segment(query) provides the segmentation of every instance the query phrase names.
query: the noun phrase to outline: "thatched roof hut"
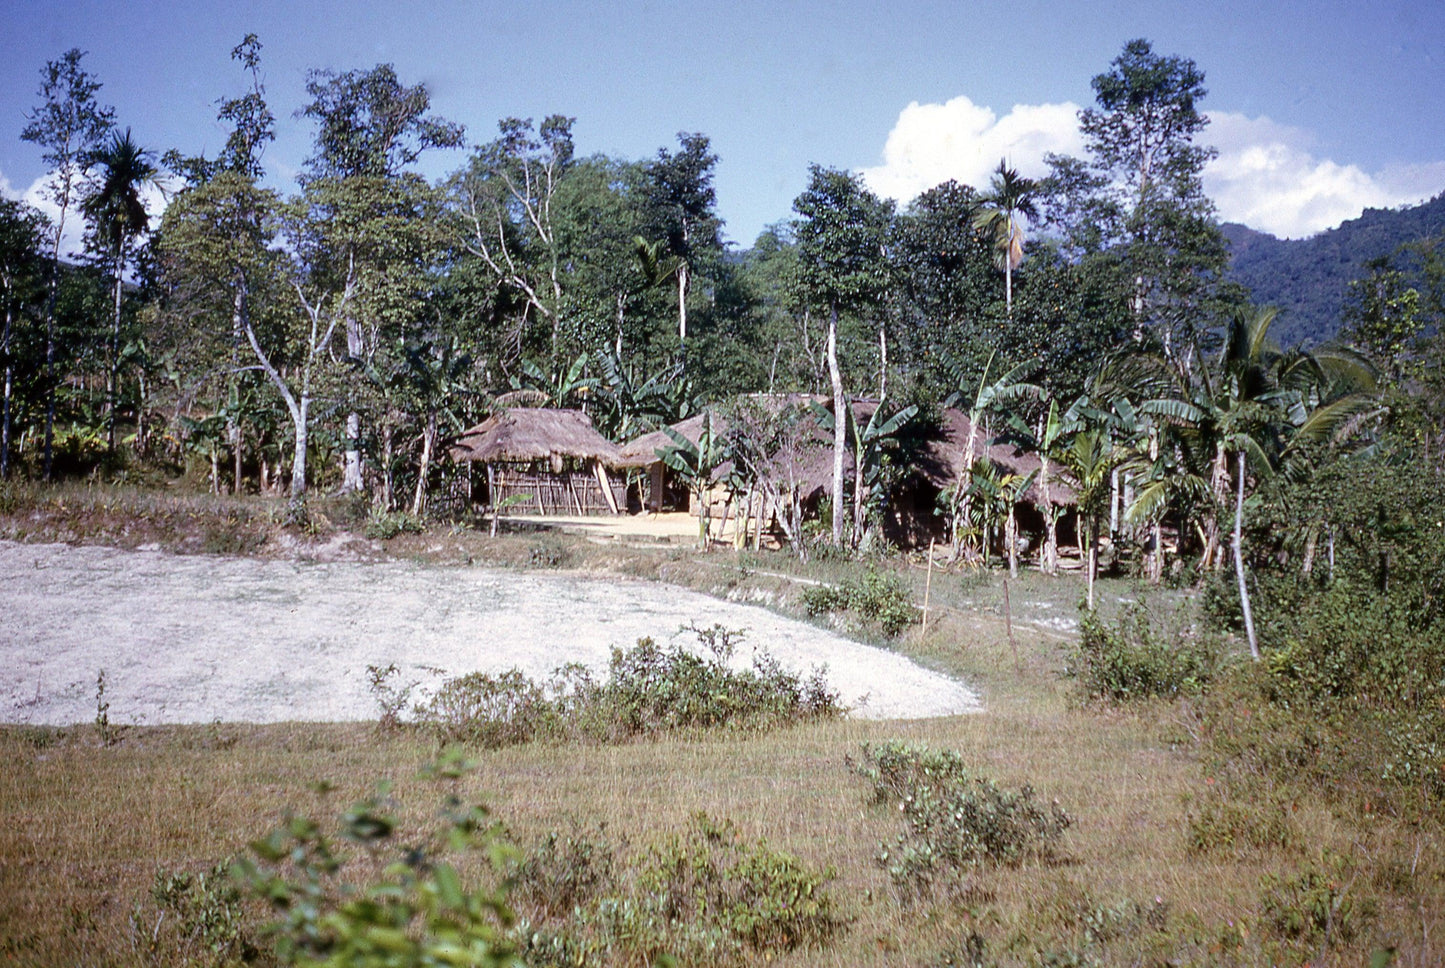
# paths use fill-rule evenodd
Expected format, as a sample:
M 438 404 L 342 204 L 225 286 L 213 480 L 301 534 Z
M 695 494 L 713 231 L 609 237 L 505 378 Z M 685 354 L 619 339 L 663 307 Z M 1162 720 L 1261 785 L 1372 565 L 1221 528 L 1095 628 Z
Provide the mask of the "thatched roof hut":
M 617 513 L 626 500 L 625 489 L 608 477 L 606 468 L 619 466 L 619 448 L 595 430 L 589 416 L 578 410 L 519 408 L 505 409 L 459 435 L 449 449 L 453 461 L 485 464 L 487 489 L 484 501 L 494 509 L 513 507 L 520 513 L 563 514 Z
M 529 463 L 546 461 L 559 468 L 565 458 L 583 461 L 595 460 L 610 468 L 620 466 L 620 453 L 618 447 L 595 430 L 589 415 L 577 410 L 520 408 L 502 410 L 480 424 L 461 433 L 453 443 L 450 450 L 453 460 L 486 463 Z

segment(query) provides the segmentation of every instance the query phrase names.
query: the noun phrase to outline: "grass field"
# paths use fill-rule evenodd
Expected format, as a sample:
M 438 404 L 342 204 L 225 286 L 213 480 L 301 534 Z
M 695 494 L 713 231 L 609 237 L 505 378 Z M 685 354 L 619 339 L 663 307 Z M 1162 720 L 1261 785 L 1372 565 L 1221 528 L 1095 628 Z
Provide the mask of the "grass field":
M 611 746 L 527 744 L 500 750 L 468 750 L 477 767 L 459 781 L 462 797 L 484 803 L 524 848 L 552 830 L 588 829 L 631 857 L 704 812 L 836 876 L 827 889 L 843 925 L 826 943 L 756 957 L 789 965 L 1364 965 L 1393 947 L 1397 965 L 1435 965 L 1444 960 L 1445 874 L 1437 809 L 1374 814 L 1297 788 L 1276 790 L 1285 835 L 1271 845 L 1218 843 L 1201 852 L 1191 820 L 1219 796 L 1198 744 L 1198 712 L 1185 700 L 1120 709 L 1082 705 L 1061 673 L 1071 640 L 1045 619 L 1069 614 L 1082 589 L 1075 577 L 1021 576 L 1009 589 L 1010 616 L 1004 616 L 1001 578 L 935 571 L 929 592 L 933 613 L 928 632 L 907 631 L 895 647 L 973 684 L 984 696 L 986 714 L 924 721 L 818 723 L 764 734 L 692 733 Z M 390 780 L 403 832 L 423 827 L 439 804 L 436 785 L 417 776 L 439 751 L 423 734 L 363 726 L 217 725 L 136 729 L 0 727 L 0 963 L 38 966 L 207 964 L 218 960 L 151 895 L 158 873 L 200 872 L 240 855 L 292 810 L 325 819 Z M 1031 785 L 1074 817 L 1055 856 L 973 870 L 960 897 L 905 904 L 875 857 L 903 829 L 896 810 L 868 805 L 865 784 L 846 767 L 863 745 L 894 738 L 958 751 L 969 765 L 1007 789 Z M 564 542 L 558 546 L 567 566 L 657 576 L 708 590 L 792 607 L 794 578 L 834 582 L 860 566 L 841 562 L 796 563 L 787 558 Z M 113 496 L 109 509 L 89 505 L 45 518 L 32 507 L 9 507 L 0 534 L 33 538 L 63 526 L 74 540 L 112 538 L 132 509 Z M 403 535 L 388 553 L 439 556 L 526 565 L 537 536 Z M 251 522 L 263 516 L 242 507 L 159 510 L 213 527 L 218 513 Z M 944 952 L 972 934 L 984 940 L 982 959 L 945 961 Z M 1119 579 L 1103 585 L 1109 602 L 1138 596 L 1135 585 Z M 921 601 L 925 572 L 915 565 L 902 572 Z M 261 921 L 266 912 L 249 903 L 246 918 Z

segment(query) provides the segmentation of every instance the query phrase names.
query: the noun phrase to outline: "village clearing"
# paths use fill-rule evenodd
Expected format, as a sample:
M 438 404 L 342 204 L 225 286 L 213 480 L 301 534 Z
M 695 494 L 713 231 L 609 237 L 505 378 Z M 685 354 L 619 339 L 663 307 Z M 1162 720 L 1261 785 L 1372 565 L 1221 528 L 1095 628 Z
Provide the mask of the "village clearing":
M 445 679 L 474 671 L 501 672 L 514 667 L 538 681 L 569 661 L 604 671 L 613 647 L 628 647 L 647 635 L 662 643 L 694 641 L 686 626 L 746 630 L 733 664 L 746 666 L 755 649 L 764 649 L 790 670 L 805 674 L 818 665 L 857 717 L 887 719 L 945 716 L 979 710 L 979 698 L 961 682 L 918 665 L 902 656 L 766 610 L 636 578 L 422 564 L 403 560 L 364 561 L 176 555 L 161 551 L 0 542 L 0 614 L 4 614 L 4 663 L 0 665 L 0 722 L 63 725 L 93 721 L 102 702 L 112 723 L 129 725 L 223 722 L 338 722 L 376 719 L 380 707 L 368 683 L 368 667 L 397 666 L 401 685 L 416 683 L 418 699 Z

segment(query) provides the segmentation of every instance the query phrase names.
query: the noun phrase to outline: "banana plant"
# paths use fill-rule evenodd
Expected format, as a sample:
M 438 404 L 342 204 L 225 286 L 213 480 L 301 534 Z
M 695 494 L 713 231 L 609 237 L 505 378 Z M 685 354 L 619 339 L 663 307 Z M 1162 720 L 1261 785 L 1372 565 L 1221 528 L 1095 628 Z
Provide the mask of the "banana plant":
M 671 427 L 662 428 L 672 443 L 656 452 L 663 463 L 677 473 L 687 485 L 699 512 L 699 543 L 701 548 L 707 549 L 710 526 L 710 511 L 707 492 L 711 486 L 714 470 L 728 459 L 727 437 L 716 428 L 711 412 L 704 412 L 699 430 L 698 439 L 695 443 Z

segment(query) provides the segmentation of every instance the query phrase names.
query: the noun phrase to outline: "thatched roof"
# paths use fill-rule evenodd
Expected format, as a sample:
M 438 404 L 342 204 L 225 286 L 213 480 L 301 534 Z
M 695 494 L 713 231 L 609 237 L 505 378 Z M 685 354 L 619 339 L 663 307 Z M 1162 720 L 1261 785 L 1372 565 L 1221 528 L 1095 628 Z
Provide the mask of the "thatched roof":
M 595 430 L 588 415 L 578 410 L 514 408 L 504 410 L 458 436 L 449 449 L 453 460 L 488 463 L 507 462 L 530 462 L 565 458 L 596 459 L 608 466 L 619 466 L 619 448 Z
M 937 435 L 926 441 L 915 463 L 916 470 L 936 487 L 943 488 L 958 482 L 967 469 L 968 443 L 971 434 L 974 438 L 974 458 L 986 457 L 1008 473 L 1023 475 L 1039 471 L 1042 463 L 1036 454 L 1024 451 L 1011 444 L 998 442 L 986 447 L 983 433 L 972 425 L 966 413 L 953 408 L 947 408 L 941 412 L 941 426 Z M 1072 506 L 1076 501 L 1074 492 L 1065 479 L 1062 468 L 1056 463 L 1050 463 L 1050 502 L 1060 506 Z M 1037 505 L 1043 500 L 1036 480 L 1025 494 L 1026 500 Z
M 644 468 L 660 461 L 657 451 L 673 446 L 674 441 L 663 428 L 629 441 L 619 449 L 618 467 L 631 468 Z M 700 440 L 704 414 L 697 414 L 673 425 L 669 428 L 694 444 Z M 714 413 L 712 417 L 713 433 L 718 434 L 727 433 L 728 423 Z
M 966 414 L 952 407 L 942 410 L 938 427 L 924 433 L 909 458 L 914 472 L 940 490 L 958 482 L 966 470 L 969 434 L 974 436 L 974 459 L 986 457 L 1010 473 L 1023 475 L 1040 470 L 1041 463 L 1037 455 L 999 441 L 985 448 L 983 433 L 973 427 Z M 816 441 L 801 454 L 793 471 L 805 497 L 827 493 L 832 483 L 832 435 L 810 415 L 806 416 L 807 433 Z M 622 447 L 618 467 L 645 467 L 660 461 L 657 451 L 674 443 L 665 431 L 659 430 L 633 440 Z M 1072 506 L 1076 497 L 1057 464 L 1051 464 L 1050 497 L 1054 505 Z M 805 404 L 816 402 L 831 410 L 831 398 L 794 395 L 761 397 L 765 405 Z M 698 415 L 673 425 L 671 429 L 693 443 L 698 443 L 703 417 Z M 851 402 L 856 420 L 865 426 L 878 406 L 876 401 L 858 398 Z M 1036 481 L 1025 494 L 1025 499 L 1036 505 L 1043 501 Z M 716 433 L 726 433 L 728 423 L 714 412 L 713 425 Z M 850 449 L 844 456 L 844 472 L 851 480 L 853 455 Z M 716 469 L 715 478 L 725 476 L 728 464 Z

